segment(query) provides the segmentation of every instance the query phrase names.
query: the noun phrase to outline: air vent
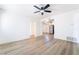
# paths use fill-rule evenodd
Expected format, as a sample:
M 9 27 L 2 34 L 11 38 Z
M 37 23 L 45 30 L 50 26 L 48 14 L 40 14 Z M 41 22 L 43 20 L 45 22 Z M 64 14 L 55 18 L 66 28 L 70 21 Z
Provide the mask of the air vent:
M 66 36 L 68 37 L 65 38 L 69 41 L 76 42 L 77 41 L 75 37 Z

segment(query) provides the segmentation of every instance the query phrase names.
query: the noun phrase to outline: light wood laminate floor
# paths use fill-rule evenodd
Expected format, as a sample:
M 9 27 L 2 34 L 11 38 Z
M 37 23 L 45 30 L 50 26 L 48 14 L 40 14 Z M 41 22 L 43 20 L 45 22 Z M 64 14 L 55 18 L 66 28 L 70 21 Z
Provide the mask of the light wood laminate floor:
M 28 39 L 18 41 L 9 43 L 3 44 L 0 45 L 0 54 L 3 55 L 68 55 L 77 54 L 73 51 L 76 51 L 77 48 L 78 50 L 77 45 L 76 43 L 75 43 L 63 40 L 53 38 L 53 35 L 42 35 L 44 36 L 40 36 L 36 38 L 32 37 Z

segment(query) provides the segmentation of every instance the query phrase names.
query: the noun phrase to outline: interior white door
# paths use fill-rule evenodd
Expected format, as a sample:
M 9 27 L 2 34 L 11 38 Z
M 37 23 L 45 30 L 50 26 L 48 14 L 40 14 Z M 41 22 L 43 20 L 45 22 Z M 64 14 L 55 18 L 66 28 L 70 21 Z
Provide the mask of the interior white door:
M 31 34 L 35 36 L 36 36 L 36 22 L 31 22 Z

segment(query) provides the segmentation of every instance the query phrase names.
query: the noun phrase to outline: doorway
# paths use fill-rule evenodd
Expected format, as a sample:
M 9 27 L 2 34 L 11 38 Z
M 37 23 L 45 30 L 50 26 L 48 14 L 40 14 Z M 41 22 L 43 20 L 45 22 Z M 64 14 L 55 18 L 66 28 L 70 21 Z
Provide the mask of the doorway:
M 31 22 L 31 37 L 36 37 L 36 22 Z
M 53 34 L 54 36 L 54 19 L 46 21 L 44 21 L 42 22 L 43 28 L 43 34 Z

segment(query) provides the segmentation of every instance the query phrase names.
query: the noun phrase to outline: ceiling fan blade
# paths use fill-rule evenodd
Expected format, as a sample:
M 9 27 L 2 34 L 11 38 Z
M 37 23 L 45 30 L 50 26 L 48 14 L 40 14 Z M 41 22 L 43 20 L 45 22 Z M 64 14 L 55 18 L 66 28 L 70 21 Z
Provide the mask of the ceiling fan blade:
M 51 13 L 53 11 L 45 10 L 43 11 Z
M 48 4 L 43 8 L 46 9 L 51 5 Z
M 35 11 L 37 12 L 33 12 L 36 13 L 41 12 L 39 11 Z
M 37 6 L 33 6 L 36 8 L 40 10 L 42 9 Z

